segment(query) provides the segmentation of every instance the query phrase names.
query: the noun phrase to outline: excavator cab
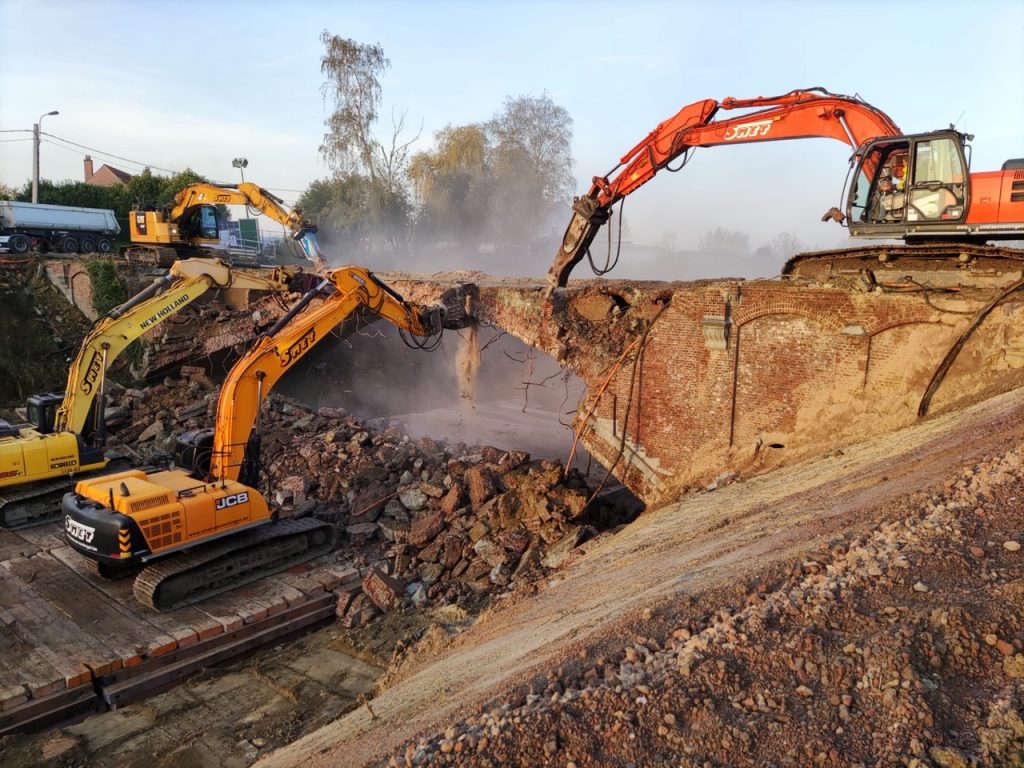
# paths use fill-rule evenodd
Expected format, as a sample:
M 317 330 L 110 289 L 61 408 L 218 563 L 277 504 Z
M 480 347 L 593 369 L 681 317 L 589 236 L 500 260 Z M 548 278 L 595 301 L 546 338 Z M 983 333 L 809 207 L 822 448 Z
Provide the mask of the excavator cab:
M 189 472 L 197 478 L 206 478 L 210 474 L 214 441 L 214 429 L 203 429 L 185 432 L 176 441 L 173 459 L 174 465 Z
M 966 217 L 970 190 L 967 159 L 965 155 L 965 135 L 951 130 L 904 136 L 880 138 L 862 145 L 854 156 L 855 167 L 846 213 L 851 235 L 897 237 L 913 240 L 916 233 L 922 236 L 957 232 Z
M 179 221 L 179 232 L 185 241 L 194 245 L 210 243 L 214 244 L 219 243 L 218 212 L 215 205 L 207 204 L 201 204 L 189 207 Z
M 63 393 L 47 393 L 29 396 L 26 406 L 26 419 L 41 434 L 49 434 L 53 432 L 56 418 L 56 413 L 63 401 L 64 397 Z

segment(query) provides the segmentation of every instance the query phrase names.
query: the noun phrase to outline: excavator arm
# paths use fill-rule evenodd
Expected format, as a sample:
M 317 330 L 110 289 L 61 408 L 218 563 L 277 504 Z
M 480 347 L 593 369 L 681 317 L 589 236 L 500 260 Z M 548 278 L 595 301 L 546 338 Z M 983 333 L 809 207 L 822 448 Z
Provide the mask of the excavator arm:
M 356 310 L 364 308 L 387 320 L 400 329 L 423 339 L 440 333 L 443 328 L 457 329 L 466 326 L 465 297 L 460 288 L 451 289 L 442 298 L 443 304 L 425 307 L 408 302 L 364 268 L 351 266 L 328 271 L 322 282 L 307 294 L 235 364 L 224 383 L 219 396 L 213 443 L 210 474 L 219 481 L 238 480 L 248 486 L 257 486 L 259 443 L 259 413 L 261 404 L 278 380 L 310 350 Z M 323 298 L 323 303 L 308 312 L 304 311 L 313 299 Z
M 94 403 L 99 411 L 104 407 L 101 395 L 107 366 L 133 341 L 213 288 L 238 288 L 280 292 L 304 290 L 302 270 L 275 269 L 265 276 L 238 271 L 219 259 L 207 258 L 194 258 L 174 263 L 166 275 L 159 277 L 143 291 L 98 319 L 85 338 L 74 361 L 70 366 L 64 399 L 57 411 L 54 427 L 56 431 L 69 431 L 82 435 Z M 98 431 L 97 440 L 101 445 L 104 437 L 100 412 L 95 421 Z
M 573 215 L 548 276 L 550 290 L 565 286 L 572 269 L 586 254 L 598 230 L 608 220 L 612 206 L 650 180 L 656 173 L 693 148 L 814 137 L 834 138 L 856 148 L 875 137 L 900 135 L 900 130 L 886 114 L 856 97 L 844 96 L 816 88 L 793 91 L 782 96 L 747 99 L 727 98 L 720 102 L 708 99 L 685 106 L 674 116 L 663 122 L 621 158 L 617 166 L 606 176 L 596 177 L 586 194 L 573 200 Z M 738 117 L 715 120 L 721 110 L 764 108 Z
M 236 186 L 201 183 L 188 186 L 177 195 L 169 216 L 172 221 L 180 221 L 190 207 L 205 204 L 224 204 L 245 205 L 256 210 L 287 227 L 291 235 L 302 247 L 308 259 L 314 262 L 317 272 L 322 272 L 324 264 L 316 233 L 318 228 L 302 216 L 301 210 L 287 208 L 281 199 L 255 184 L 244 182 Z

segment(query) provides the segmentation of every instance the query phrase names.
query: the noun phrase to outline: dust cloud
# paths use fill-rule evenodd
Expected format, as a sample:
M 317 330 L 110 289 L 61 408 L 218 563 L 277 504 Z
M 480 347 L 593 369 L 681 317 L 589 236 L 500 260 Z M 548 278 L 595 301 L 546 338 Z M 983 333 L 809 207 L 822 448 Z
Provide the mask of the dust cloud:
M 343 409 L 381 429 L 396 424 L 412 437 L 428 436 L 445 442 L 490 445 L 506 450 L 525 450 L 534 458 L 567 460 L 573 441 L 572 421 L 586 387 L 581 379 L 560 367 L 553 359 L 494 328 L 446 332 L 439 347 L 431 352 L 406 347 L 395 328 L 383 321 L 369 323 L 366 317 L 346 321 L 337 337 L 323 340 L 277 385 L 277 391 L 315 407 L 329 406 Z M 584 453 L 576 457 L 573 465 L 585 472 L 590 458 Z
M 474 402 L 476 375 L 480 365 L 479 334 L 479 326 L 474 323 L 461 334 L 456 353 L 456 365 L 458 376 L 458 382 L 459 394 L 462 399 Z

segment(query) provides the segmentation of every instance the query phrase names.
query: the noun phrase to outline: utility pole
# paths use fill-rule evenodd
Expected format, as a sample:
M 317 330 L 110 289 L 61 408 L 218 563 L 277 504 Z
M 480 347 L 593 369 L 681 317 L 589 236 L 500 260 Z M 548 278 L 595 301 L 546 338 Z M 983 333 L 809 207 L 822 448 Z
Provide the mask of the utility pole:
M 58 111 L 54 110 L 41 116 L 33 126 L 33 169 L 32 192 L 32 203 L 38 203 L 38 190 L 40 166 L 40 126 L 43 118 L 47 116 L 58 115 Z

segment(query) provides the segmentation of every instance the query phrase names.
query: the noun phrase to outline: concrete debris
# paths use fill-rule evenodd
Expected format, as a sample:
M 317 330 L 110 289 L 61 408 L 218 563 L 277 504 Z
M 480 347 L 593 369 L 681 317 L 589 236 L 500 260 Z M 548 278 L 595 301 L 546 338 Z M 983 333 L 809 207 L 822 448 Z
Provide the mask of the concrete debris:
M 264 487 L 281 517 L 311 515 L 336 523 L 355 563 L 363 569 L 363 589 L 369 602 L 353 601 L 338 608 L 347 626 L 362 627 L 378 615 L 402 606 L 459 603 L 509 589 L 532 573 L 557 568 L 578 545 L 595 535 L 597 526 L 618 525 L 635 516 L 637 508 L 624 510 L 602 498 L 587 504 L 591 491 L 578 471 L 565 472 L 559 462 L 531 460 L 529 454 L 486 446 L 446 445 L 427 438 L 411 440 L 393 428 L 378 434 L 340 408 L 314 410 L 272 393 L 262 416 Z M 209 427 L 218 394 L 193 385 L 203 370 L 183 365 L 180 378 L 169 377 L 140 396 L 138 390 L 124 390 L 115 408 L 120 419 L 110 442 L 131 444 L 147 462 L 173 451 L 175 438 L 183 432 Z

